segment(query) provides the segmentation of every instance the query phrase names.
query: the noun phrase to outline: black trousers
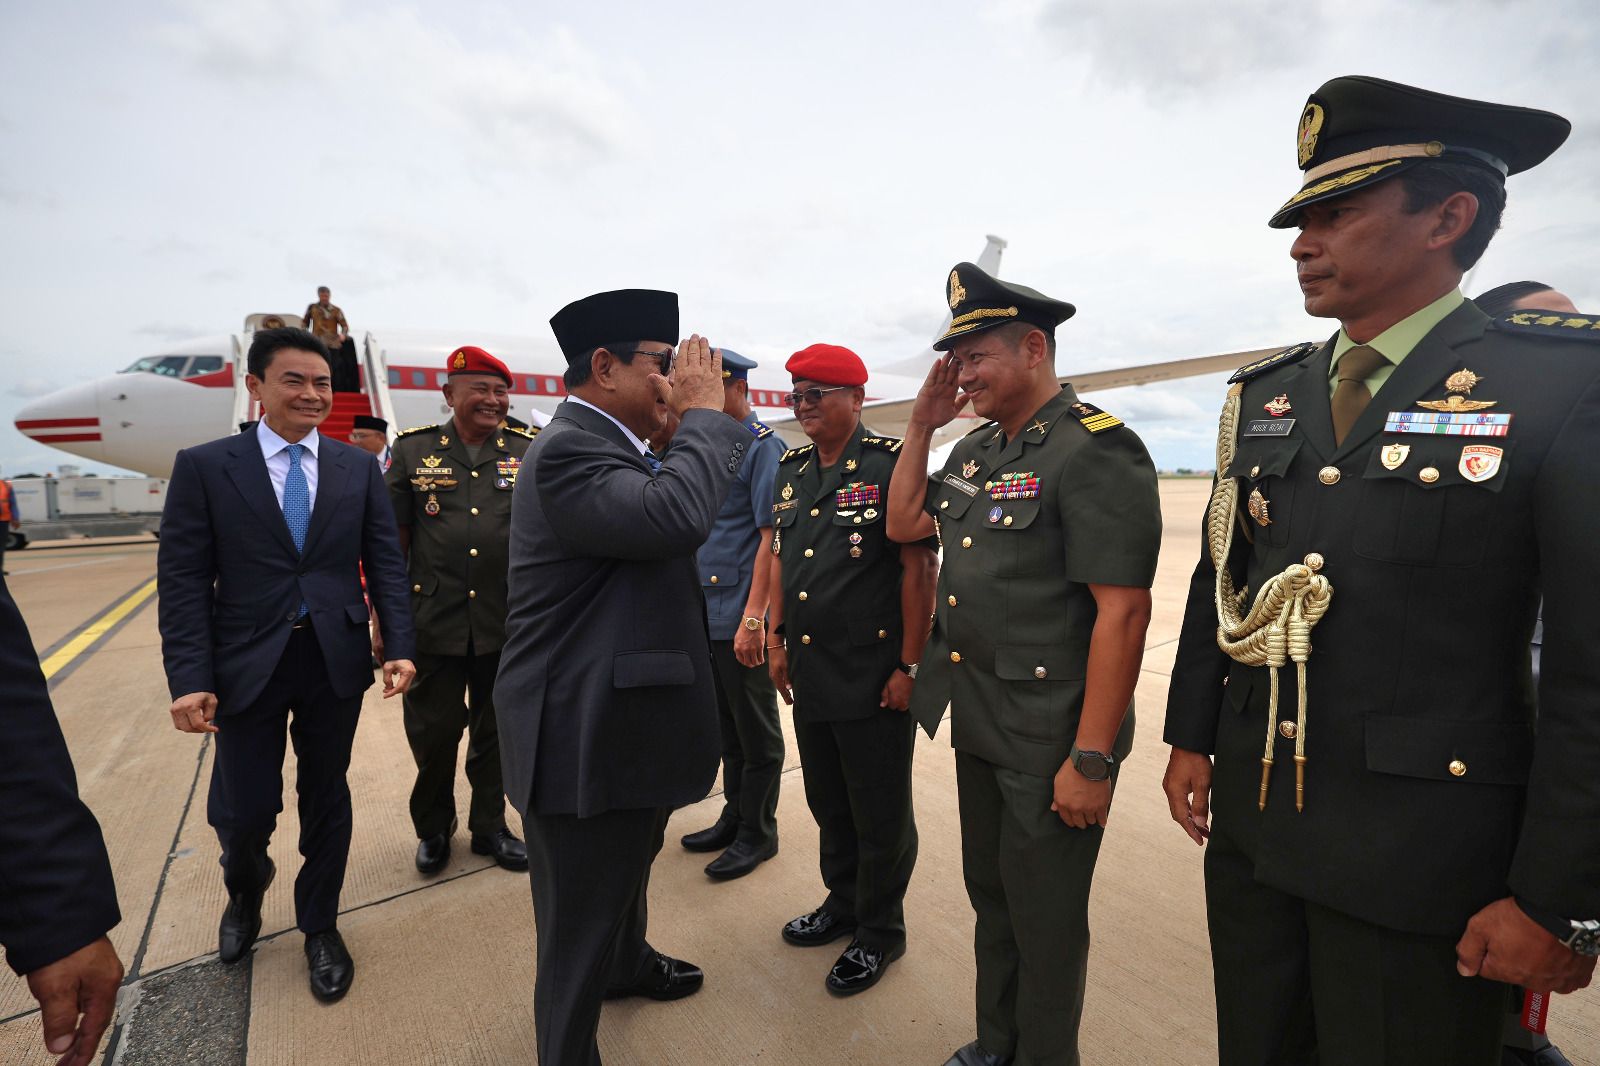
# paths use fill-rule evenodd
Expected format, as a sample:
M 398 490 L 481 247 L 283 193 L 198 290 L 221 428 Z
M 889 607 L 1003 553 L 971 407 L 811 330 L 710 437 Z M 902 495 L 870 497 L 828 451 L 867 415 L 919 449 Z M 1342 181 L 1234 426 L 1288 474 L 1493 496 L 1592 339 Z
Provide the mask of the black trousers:
M 588 818 L 530 813 L 524 821 L 530 860 L 530 877 L 536 926 L 535 1024 L 539 1066 L 597 1066 L 601 1062 L 596 1037 L 605 990 L 630 985 L 642 977 L 654 954 L 647 940 L 647 894 L 651 866 L 662 845 L 669 808 L 611 811 Z
M 300 824 L 299 849 L 304 861 L 294 884 L 297 926 L 308 934 L 335 928 L 352 830 L 352 804 L 346 777 L 362 699 L 360 694 L 343 699 L 332 693 L 323 657 L 310 625 L 293 631 L 279 663 L 260 696 L 249 707 L 218 717 L 207 817 L 221 839 L 224 882 L 230 894 L 256 890 L 268 876 L 267 849 L 282 807 L 282 772 L 287 737 L 293 741 L 297 765 L 296 787 Z
M 1205 859 L 1207 905 L 1216 991 L 1221 1066 L 1490 1066 L 1498 1064 L 1509 986 L 1479 978 L 1463 978 L 1456 973 L 1455 938 L 1406 933 L 1380 927 L 1256 882 L 1252 862 L 1235 841 L 1218 829 L 1207 844 Z
M 449 833 L 456 811 L 454 788 L 457 756 L 463 729 L 469 736 L 464 770 L 472 789 L 468 822 L 470 833 L 487 837 L 505 826 L 505 806 L 496 717 L 492 696 L 501 653 L 454 656 L 417 654 L 417 674 L 409 691 L 402 697 L 405 730 L 418 771 L 410 799 L 410 813 L 418 839 Z
M 737 823 L 739 839 L 754 845 L 766 845 L 777 840 L 776 814 L 785 750 L 775 690 L 765 666 L 750 668 L 738 663 L 731 640 L 710 642 L 718 682 L 717 691 L 723 768 L 724 808 L 719 821 Z
M 822 906 L 831 913 L 857 919 L 857 938 L 870 946 L 887 949 L 903 945 L 906 939 L 903 900 L 916 860 L 918 839 L 913 814 L 910 770 L 916 722 L 905 712 L 882 710 L 863 720 L 795 724 L 807 802 L 820 830 L 820 871 L 829 895 Z

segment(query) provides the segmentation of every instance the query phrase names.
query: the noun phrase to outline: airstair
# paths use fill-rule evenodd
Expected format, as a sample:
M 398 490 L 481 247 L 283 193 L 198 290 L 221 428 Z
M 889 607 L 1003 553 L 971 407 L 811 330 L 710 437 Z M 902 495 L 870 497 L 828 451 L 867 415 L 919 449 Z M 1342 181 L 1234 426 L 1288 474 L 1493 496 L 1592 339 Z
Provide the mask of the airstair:
M 334 392 L 332 409 L 319 429 L 321 435 L 347 442 L 356 415 L 377 415 L 388 423 L 393 433 L 397 424 L 391 397 L 384 351 L 369 331 L 364 336 L 358 352 L 358 392 Z M 246 316 L 243 331 L 231 337 L 234 393 L 230 431 L 260 418 L 260 406 L 250 396 L 246 382 L 246 357 L 256 330 L 300 325 L 300 315 L 257 313 Z

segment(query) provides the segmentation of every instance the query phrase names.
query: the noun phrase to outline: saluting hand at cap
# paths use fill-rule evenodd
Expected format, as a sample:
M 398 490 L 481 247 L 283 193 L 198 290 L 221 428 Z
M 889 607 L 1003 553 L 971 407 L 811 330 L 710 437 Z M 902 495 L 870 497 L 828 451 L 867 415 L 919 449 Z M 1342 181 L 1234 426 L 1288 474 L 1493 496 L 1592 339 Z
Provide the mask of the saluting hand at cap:
M 657 381 L 657 389 L 666 389 L 664 396 L 672 410 L 681 417 L 684 412 L 692 408 L 721 410 L 724 403 L 721 352 L 712 349 L 706 339 L 696 334 L 681 342 L 669 377 Z

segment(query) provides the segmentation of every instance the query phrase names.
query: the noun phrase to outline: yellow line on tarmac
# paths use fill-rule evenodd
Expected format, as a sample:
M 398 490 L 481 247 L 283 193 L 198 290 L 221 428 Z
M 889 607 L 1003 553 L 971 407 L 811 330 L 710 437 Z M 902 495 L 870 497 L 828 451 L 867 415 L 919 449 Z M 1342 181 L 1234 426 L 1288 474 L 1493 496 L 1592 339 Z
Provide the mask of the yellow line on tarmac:
M 141 605 L 156 591 L 157 579 L 152 577 L 148 582 L 131 593 L 105 613 L 95 620 L 43 662 L 42 667 L 46 681 L 50 679 L 130 613 Z

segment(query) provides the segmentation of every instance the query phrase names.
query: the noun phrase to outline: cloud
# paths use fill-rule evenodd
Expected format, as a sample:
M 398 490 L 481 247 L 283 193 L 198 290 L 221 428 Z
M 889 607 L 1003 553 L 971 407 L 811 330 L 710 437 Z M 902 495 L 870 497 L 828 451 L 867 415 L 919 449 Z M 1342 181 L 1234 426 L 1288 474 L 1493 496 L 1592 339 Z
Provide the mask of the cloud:
M 61 387 L 60 383 L 53 380 L 38 376 L 24 376 L 13 383 L 7 391 L 9 395 L 26 400 L 35 399 L 50 394 Z
M 149 337 L 165 341 L 176 341 L 194 338 L 208 332 L 207 328 L 171 323 L 160 322 L 143 324 L 132 331 L 135 335 Z

